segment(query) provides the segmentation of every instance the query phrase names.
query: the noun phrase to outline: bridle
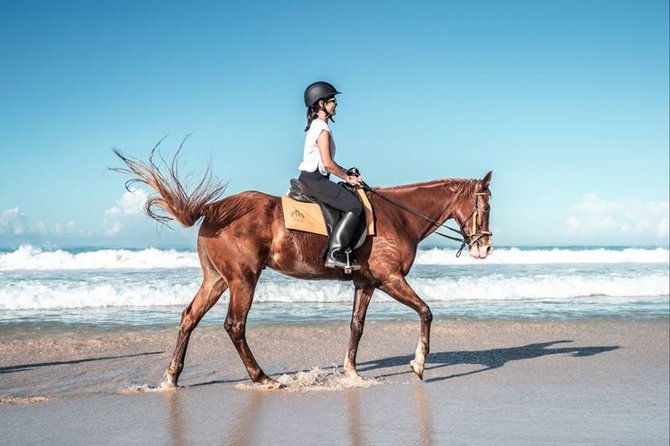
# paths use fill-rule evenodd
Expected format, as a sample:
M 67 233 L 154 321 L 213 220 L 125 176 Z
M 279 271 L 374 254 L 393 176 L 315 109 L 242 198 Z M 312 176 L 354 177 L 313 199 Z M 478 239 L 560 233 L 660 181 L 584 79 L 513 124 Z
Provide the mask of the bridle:
M 492 236 L 492 231 L 482 231 L 479 227 L 478 218 L 481 212 L 488 213 L 491 207 L 487 204 L 483 211 L 479 211 L 478 196 L 490 196 L 490 193 L 482 192 L 476 192 L 474 202 L 473 211 L 470 216 L 463 223 L 464 227 L 471 218 L 472 220 L 472 227 L 470 235 L 466 233 L 461 229 L 455 229 L 441 223 L 426 215 L 382 195 L 378 193 L 364 182 L 362 186 L 364 190 L 368 191 L 402 209 L 431 223 L 436 227 L 440 227 L 448 229 L 461 235 L 460 239 L 440 232 L 436 230 L 434 233 L 441 236 L 462 243 L 455 255 L 459 258 L 465 246 L 468 246 L 469 250 L 474 245 L 480 246 L 479 240 L 486 236 Z
M 470 249 L 475 243 L 479 247 L 480 245 L 479 240 L 483 237 L 488 236 L 492 236 L 492 231 L 483 231 L 479 228 L 478 219 L 480 213 L 477 196 L 490 196 L 490 193 L 482 192 L 475 192 L 474 208 L 473 212 L 469 218 L 465 220 L 464 224 L 466 224 L 468 220 L 472 219 L 472 229 L 469 236 L 465 234 L 464 235 L 467 239 L 467 244 Z M 490 210 L 488 202 L 482 212 L 488 214 Z M 465 245 L 463 244 L 459 250 L 461 251 Z M 460 252 L 456 255 L 459 256 Z

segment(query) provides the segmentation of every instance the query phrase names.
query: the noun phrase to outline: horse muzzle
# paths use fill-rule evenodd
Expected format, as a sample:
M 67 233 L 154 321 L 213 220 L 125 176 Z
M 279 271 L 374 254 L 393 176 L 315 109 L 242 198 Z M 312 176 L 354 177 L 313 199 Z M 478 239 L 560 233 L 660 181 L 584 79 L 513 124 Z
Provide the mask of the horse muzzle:
M 469 248 L 469 253 L 471 257 L 478 259 L 485 259 L 493 250 L 493 246 L 491 242 L 491 237 L 492 233 L 482 231 L 471 237 L 468 244 Z
M 493 250 L 493 245 L 489 242 L 486 244 L 481 244 L 477 243 L 469 247 L 469 252 L 470 256 L 477 259 L 485 259 Z

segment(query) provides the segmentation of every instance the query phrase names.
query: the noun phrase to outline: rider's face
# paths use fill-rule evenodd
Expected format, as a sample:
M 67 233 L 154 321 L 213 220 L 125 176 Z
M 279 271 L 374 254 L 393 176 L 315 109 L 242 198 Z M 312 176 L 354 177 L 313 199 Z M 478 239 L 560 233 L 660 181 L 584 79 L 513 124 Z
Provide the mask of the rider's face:
M 336 98 L 332 97 L 334 98 L 329 98 L 325 100 L 324 101 L 324 107 L 327 113 L 329 113 L 333 117 L 336 113 L 337 102 Z

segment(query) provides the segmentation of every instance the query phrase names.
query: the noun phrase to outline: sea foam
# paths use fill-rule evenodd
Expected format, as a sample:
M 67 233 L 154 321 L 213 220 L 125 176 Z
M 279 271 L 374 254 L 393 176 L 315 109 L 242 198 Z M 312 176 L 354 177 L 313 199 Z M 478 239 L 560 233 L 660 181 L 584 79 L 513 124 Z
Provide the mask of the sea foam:
M 531 249 L 509 248 L 494 249 L 491 255 L 483 260 L 475 259 L 469 256 L 466 249 L 460 257 L 456 257 L 453 250 L 441 248 L 435 248 L 427 250 L 419 251 L 415 263 L 427 265 L 490 264 L 586 264 L 641 263 L 668 263 L 670 259 L 670 251 L 666 248 L 633 248 L 617 249 L 605 248 L 583 249 L 556 248 L 550 249 Z
M 180 268 L 198 268 L 199 264 L 196 252 L 180 251 L 172 249 L 163 250 L 152 248 L 135 251 L 123 249 L 104 249 L 93 251 L 74 253 L 62 250 L 46 251 L 29 245 L 25 245 L 12 252 L 0 253 L 0 271 L 25 270 L 88 270 L 111 269 L 136 269 L 141 270 L 163 268 L 171 269 Z
M 193 251 L 182 251 L 171 249 L 160 249 L 150 248 L 136 251 L 124 249 L 104 249 L 75 253 L 64 250 L 44 250 L 29 245 L 25 245 L 12 252 L 0 253 L 0 271 L 39 271 L 62 270 L 137 270 L 162 269 L 199 268 L 198 255 Z M 435 248 L 418 251 L 415 263 L 421 265 L 476 265 L 499 264 L 560 264 L 669 263 L 670 253 L 667 248 L 639 248 L 611 249 L 607 248 L 581 249 L 557 248 L 553 249 L 530 249 L 508 248 L 495 249 L 487 259 L 481 260 L 472 258 L 465 252 L 459 257 L 455 256 L 456 250 L 449 248 Z
M 426 302 L 513 300 L 561 300 L 592 296 L 595 300 L 616 302 L 636 299 L 642 297 L 666 296 L 670 293 L 667 273 L 657 271 L 646 274 L 635 274 L 624 277 L 610 274 L 565 274 L 561 275 L 537 274 L 506 277 L 497 273 L 480 276 L 453 276 L 434 278 L 409 277 L 408 282 Z M 0 310 L 46 310 L 88 308 L 129 307 L 161 307 L 187 304 L 198 290 L 200 279 L 194 270 L 193 276 L 177 279 L 163 275 L 150 278 L 138 273 L 135 277 L 123 280 L 116 277 L 98 278 L 94 281 L 80 280 L 54 280 L 48 276 L 41 276 L 30 279 L 10 280 L 0 283 Z M 354 290 L 350 282 L 308 281 L 280 278 L 276 274 L 268 280 L 263 280 L 258 284 L 255 294 L 255 303 L 323 304 L 352 302 Z M 373 298 L 377 301 L 391 301 L 390 297 L 378 290 Z M 222 303 L 228 300 L 227 291 L 221 298 Z

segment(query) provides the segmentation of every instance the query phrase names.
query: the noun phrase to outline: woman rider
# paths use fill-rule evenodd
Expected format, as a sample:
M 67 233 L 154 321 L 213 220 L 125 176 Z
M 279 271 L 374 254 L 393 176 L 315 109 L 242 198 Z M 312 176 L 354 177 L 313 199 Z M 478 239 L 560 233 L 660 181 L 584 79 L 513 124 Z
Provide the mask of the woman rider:
M 355 186 L 362 186 L 362 178 L 348 174 L 346 170 L 334 161 L 335 151 L 335 143 L 328 123 L 336 113 L 337 102 L 335 96 L 340 93 L 330 83 L 319 81 L 308 86 L 304 93 L 304 99 L 307 110 L 307 121 L 303 160 L 299 166 L 300 174 L 299 179 L 313 196 L 327 205 L 344 213 L 332 231 L 325 266 L 331 268 L 349 268 L 353 270 L 361 269 L 352 252 L 347 260 L 346 252 L 352 242 L 363 210 L 361 202 L 351 192 L 329 180 L 330 173 Z

